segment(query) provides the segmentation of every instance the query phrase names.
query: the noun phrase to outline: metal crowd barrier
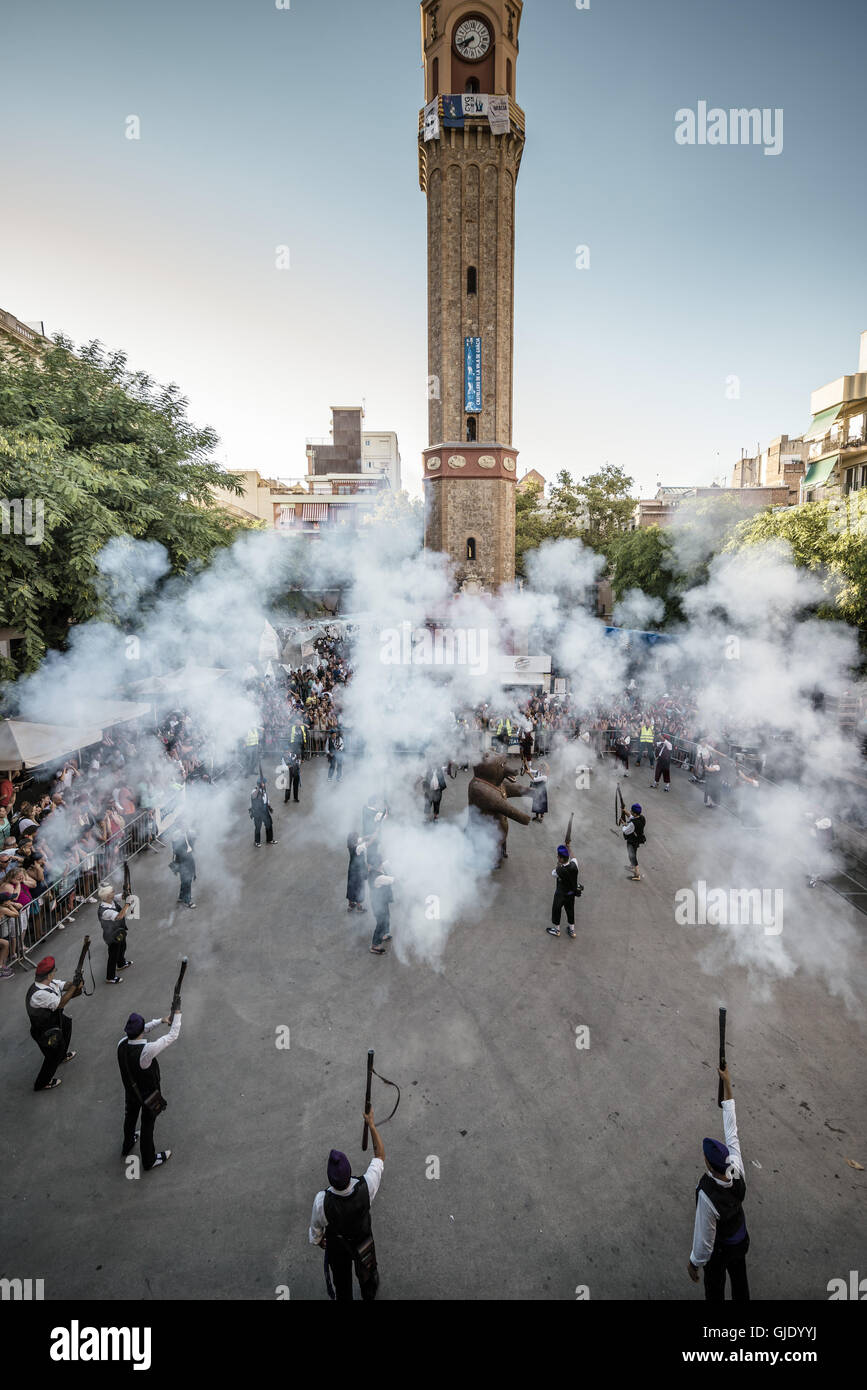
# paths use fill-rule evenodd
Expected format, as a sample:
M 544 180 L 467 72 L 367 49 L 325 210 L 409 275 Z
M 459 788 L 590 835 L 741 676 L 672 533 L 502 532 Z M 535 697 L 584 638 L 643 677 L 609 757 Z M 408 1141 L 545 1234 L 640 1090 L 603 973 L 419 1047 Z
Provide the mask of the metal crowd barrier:
M 95 894 L 99 886 L 129 859 L 149 845 L 156 836 L 153 811 L 146 810 L 139 813 L 124 827 L 96 850 L 91 852 L 46 888 L 13 918 L 2 918 L 4 932 L 10 930 L 10 964 L 18 963 L 35 964 L 27 957 Z

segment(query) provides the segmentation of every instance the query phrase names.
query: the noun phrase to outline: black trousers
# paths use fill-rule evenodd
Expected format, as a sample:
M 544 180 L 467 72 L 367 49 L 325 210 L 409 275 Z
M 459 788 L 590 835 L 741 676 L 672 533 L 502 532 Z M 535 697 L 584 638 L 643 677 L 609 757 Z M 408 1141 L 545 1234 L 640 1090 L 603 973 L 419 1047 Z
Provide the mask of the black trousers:
M 67 1055 L 72 1032 L 72 1020 L 65 1015 L 61 1015 L 60 1024 L 62 1031 L 62 1045 L 55 1047 L 48 1047 L 41 1042 L 38 1034 L 31 1028 L 31 1035 L 37 1043 L 44 1058 L 43 1063 L 34 1085 L 34 1091 L 44 1089 L 53 1078 L 58 1067 Z
M 183 859 L 179 861 L 179 901 L 186 903 L 191 902 L 191 889 L 196 876 L 194 859 L 190 858 L 189 860 Z
M 133 1090 L 125 1086 L 126 1101 L 125 1106 L 123 1144 L 123 1156 L 126 1157 L 134 1148 L 136 1126 L 141 1114 L 140 1139 L 140 1147 L 143 1169 L 148 1170 L 153 1167 L 156 1155 L 154 1140 L 154 1128 L 156 1116 L 147 1107 L 143 1107 L 138 1097 Z
M 328 1249 L 328 1261 L 335 1292 L 335 1302 L 353 1301 L 353 1262 L 348 1253 L 339 1248 Z M 340 1242 L 332 1241 L 333 1246 L 337 1247 Z
M 299 801 L 300 779 L 300 773 L 296 770 L 294 773 L 290 770 L 284 794 L 284 805 L 292 797 L 296 803 Z
M 265 819 L 256 818 L 254 821 L 254 844 L 259 845 L 261 841 L 261 831 L 264 824 L 266 834 L 266 843 L 272 843 L 274 838 L 273 831 L 273 823 L 270 815 Z
M 561 922 L 562 910 L 565 906 L 567 921 L 570 925 L 574 925 L 575 894 L 566 894 L 556 891 L 554 896 L 552 908 L 552 924 L 559 927 Z
M 714 1250 L 704 1270 L 705 1301 L 720 1302 L 725 1301 L 726 1272 L 731 1282 L 731 1301 L 751 1301 L 745 1262 L 750 1242 L 748 1233 L 743 1240 L 732 1246 L 719 1245 Z
M 125 949 L 127 944 L 125 934 L 119 942 L 114 942 L 108 945 L 108 955 L 106 973 L 106 979 L 111 980 L 115 978 L 118 967 L 123 967 L 126 963 Z

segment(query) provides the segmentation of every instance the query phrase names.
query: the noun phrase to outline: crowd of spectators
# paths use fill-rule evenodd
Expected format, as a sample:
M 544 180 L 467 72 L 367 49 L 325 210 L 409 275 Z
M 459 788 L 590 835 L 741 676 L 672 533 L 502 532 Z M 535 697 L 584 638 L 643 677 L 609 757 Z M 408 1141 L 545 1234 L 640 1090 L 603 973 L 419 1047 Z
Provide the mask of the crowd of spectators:
M 265 747 L 282 751 L 293 741 L 289 735 L 293 727 L 303 726 L 304 735 L 301 741 L 304 756 L 326 753 L 330 740 L 341 732 L 343 723 L 343 693 L 353 674 L 345 639 L 336 635 L 323 635 L 312 643 L 314 650 L 303 664 L 293 668 L 271 662 L 270 673 L 249 682 L 248 689 L 258 700 Z

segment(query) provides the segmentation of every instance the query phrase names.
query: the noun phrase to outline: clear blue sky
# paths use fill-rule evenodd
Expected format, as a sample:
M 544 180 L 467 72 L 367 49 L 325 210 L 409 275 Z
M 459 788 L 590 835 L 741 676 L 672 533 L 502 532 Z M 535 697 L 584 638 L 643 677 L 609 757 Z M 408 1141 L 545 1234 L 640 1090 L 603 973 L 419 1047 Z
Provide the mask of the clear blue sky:
M 418 490 L 426 428 L 425 200 L 418 187 L 416 133 L 422 91 L 419 8 L 413 0 L 292 0 L 290 10 L 257 0 L 7 0 L 0 19 L 3 214 L 0 306 L 81 340 L 96 336 L 160 379 L 175 379 L 190 398 L 192 417 L 219 430 L 226 465 L 286 476 L 305 472 L 304 437 L 327 434 L 330 405 L 366 401 L 368 426 L 398 430 L 407 487 Z M 525 0 L 517 84 L 528 136 L 518 191 L 514 440 L 523 469 L 588 471 L 607 460 L 633 473 L 646 495 L 657 483 L 705 482 L 731 467 L 743 447 L 807 425 L 810 391 L 857 367 L 858 333 L 867 327 L 864 55 L 867 50 L 867 4 L 854 0 L 595 0 L 582 12 L 569 0 Z M 675 111 L 703 100 L 711 106 L 784 108 L 784 150 L 777 158 L 750 147 L 681 147 L 674 142 Z M 128 115 L 141 117 L 141 140 L 123 136 Z M 590 246 L 590 270 L 575 269 L 576 245 Z M 290 246 L 291 269 L 274 268 L 279 245 Z M 725 399 L 729 375 L 740 378 L 740 400 Z

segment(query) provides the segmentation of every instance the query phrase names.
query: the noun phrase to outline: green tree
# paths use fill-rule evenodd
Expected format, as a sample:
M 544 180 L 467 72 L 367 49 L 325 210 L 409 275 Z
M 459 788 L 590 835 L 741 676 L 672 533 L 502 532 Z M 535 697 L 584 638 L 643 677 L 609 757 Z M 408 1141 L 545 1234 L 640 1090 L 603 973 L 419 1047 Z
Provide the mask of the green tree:
M 528 486 L 517 491 L 516 498 L 516 575 L 525 577 L 525 558 L 528 552 L 540 546 L 544 541 L 577 537 L 581 535 L 580 527 L 564 512 L 555 513 L 549 508 L 543 508 L 544 491 L 541 485 Z
M 615 536 L 626 530 L 635 508 L 635 499 L 632 495 L 634 480 L 628 477 L 620 466 L 606 464 L 600 470 L 577 481 L 565 470 L 560 472 L 551 493 L 551 509 L 553 517 L 562 519 L 577 528 L 584 543 L 597 551 L 605 552 Z
M 724 549 L 731 552 L 772 541 L 783 541 L 789 546 L 794 564 L 815 572 L 821 580 L 827 601 L 820 607 L 820 615 L 846 621 L 862 629 L 867 628 L 867 489 L 843 499 L 809 503 L 784 511 L 764 512 L 743 522 L 735 528 Z
M 638 589 L 648 596 L 662 600 L 665 606 L 662 628 L 683 617 L 680 599 L 684 578 L 678 573 L 670 533 L 655 525 L 617 534 L 608 545 L 609 574 L 615 598 L 619 601 L 631 590 Z
M 216 501 L 217 488 L 238 494 L 244 489 L 238 476 L 222 472 L 210 456 L 218 438 L 210 429 L 199 429 L 186 418 L 187 403 L 175 385 L 159 386 L 145 373 L 130 371 L 124 353 L 107 354 L 96 341 L 74 354 L 70 340 L 58 337 L 56 346 L 39 356 L 0 346 L 0 498 L 4 498 L 0 623 L 25 634 L 15 658 L 0 661 L 0 678 L 9 679 L 37 667 L 48 646 L 63 646 L 70 626 L 98 615 L 111 622 L 115 616 L 105 592 L 97 584 L 96 555 L 112 537 L 128 536 L 163 544 L 175 575 L 208 561 L 216 549 L 228 545 L 247 524 L 229 515 Z M 27 517 L 41 519 L 38 544 L 35 524 L 23 535 L 13 509 L 25 504 Z

